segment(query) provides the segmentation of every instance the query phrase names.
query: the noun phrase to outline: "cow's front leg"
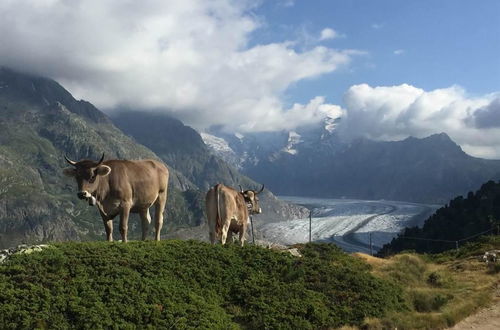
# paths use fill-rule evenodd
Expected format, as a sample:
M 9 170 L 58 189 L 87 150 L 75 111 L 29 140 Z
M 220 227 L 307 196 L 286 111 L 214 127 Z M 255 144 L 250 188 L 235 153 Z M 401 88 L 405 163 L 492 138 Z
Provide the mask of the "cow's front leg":
M 130 211 L 130 206 L 128 205 L 122 205 L 122 208 L 120 214 L 120 232 L 122 237 L 122 241 L 126 243 L 127 242 L 128 226 L 128 222 Z
M 105 229 L 107 240 L 107 241 L 112 242 L 113 240 L 112 231 L 113 233 L 113 223 L 112 219 L 103 218 L 103 221 Z
M 99 209 L 100 214 L 104 224 L 107 240 L 107 241 L 112 242 L 113 240 L 113 235 L 112 237 L 113 229 L 113 224 L 112 219 L 109 219 L 108 216 Z
M 146 240 L 147 237 L 149 233 L 149 229 L 151 221 L 151 217 L 149 211 L 149 209 L 144 209 L 146 210 L 141 210 L 139 213 L 141 219 L 142 225 L 142 240 Z
M 233 243 L 233 233 L 230 228 L 227 233 L 227 235 L 226 242 L 229 243 Z

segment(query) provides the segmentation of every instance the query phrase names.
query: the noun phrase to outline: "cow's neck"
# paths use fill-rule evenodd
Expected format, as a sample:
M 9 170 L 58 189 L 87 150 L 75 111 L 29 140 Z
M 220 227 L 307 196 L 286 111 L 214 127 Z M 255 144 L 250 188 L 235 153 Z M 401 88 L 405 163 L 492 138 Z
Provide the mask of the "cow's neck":
M 109 188 L 109 184 L 108 177 L 101 177 L 97 188 L 93 194 L 96 198 L 98 202 L 102 202 L 108 194 L 110 189 Z

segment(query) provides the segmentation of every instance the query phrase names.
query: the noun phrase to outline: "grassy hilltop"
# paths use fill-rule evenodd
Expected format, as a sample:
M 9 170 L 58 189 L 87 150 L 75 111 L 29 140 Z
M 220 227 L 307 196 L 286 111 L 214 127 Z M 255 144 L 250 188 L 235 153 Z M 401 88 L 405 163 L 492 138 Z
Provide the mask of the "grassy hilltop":
M 58 243 L 39 252 L 13 255 L 0 266 L 0 329 L 34 328 L 51 329 L 82 328 L 160 328 L 175 329 L 198 328 L 229 329 L 302 329 L 335 328 L 345 326 L 373 329 L 390 328 L 444 328 L 454 324 L 495 299 L 495 287 L 500 286 L 499 265 L 487 266 L 476 257 L 486 250 L 500 248 L 500 237 L 487 237 L 478 242 L 438 255 L 399 254 L 387 260 L 360 254 L 350 256 L 332 244 L 308 244 L 299 246 L 302 257 L 254 246 L 215 245 L 194 241 L 131 242 L 126 244 L 101 242 L 83 243 Z

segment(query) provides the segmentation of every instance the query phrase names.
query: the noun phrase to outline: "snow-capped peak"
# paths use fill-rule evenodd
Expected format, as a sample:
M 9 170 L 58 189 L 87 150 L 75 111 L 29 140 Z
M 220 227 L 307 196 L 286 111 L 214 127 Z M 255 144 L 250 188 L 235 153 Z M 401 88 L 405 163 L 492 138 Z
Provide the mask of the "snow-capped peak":
M 228 143 L 223 139 L 207 133 L 202 132 L 200 134 L 205 144 L 211 148 L 214 152 L 219 153 L 217 152 L 226 153 L 233 153 L 234 155 L 234 152 L 230 147 Z
M 302 142 L 303 142 L 301 135 L 294 131 L 290 131 L 288 135 L 288 142 L 286 146 L 281 151 L 286 152 L 293 155 L 295 155 L 299 152 L 293 147 L 296 145 Z

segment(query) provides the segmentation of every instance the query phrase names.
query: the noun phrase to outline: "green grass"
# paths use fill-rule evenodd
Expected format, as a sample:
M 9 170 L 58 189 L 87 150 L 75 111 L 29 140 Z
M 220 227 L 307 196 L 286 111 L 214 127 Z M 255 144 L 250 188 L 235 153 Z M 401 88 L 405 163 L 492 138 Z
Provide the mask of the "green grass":
M 381 317 L 388 312 L 404 310 L 402 291 L 398 286 L 372 276 L 368 264 L 347 255 L 333 245 L 311 244 L 300 247 L 304 257 L 300 258 L 254 246 L 248 247 L 212 245 L 194 241 L 171 241 L 156 242 L 107 243 L 103 242 L 58 244 L 41 252 L 15 256 L 0 267 L 0 328 L 133 328 L 191 328 L 306 329 L 338 327 L 344 325 L 361 325 L 365 317 Z

